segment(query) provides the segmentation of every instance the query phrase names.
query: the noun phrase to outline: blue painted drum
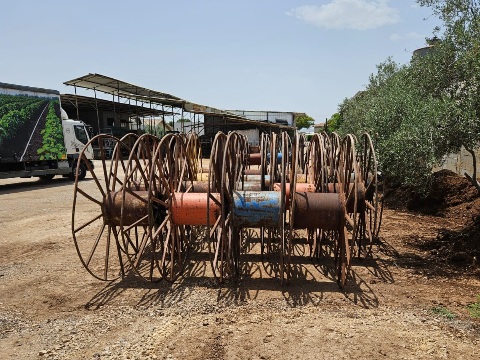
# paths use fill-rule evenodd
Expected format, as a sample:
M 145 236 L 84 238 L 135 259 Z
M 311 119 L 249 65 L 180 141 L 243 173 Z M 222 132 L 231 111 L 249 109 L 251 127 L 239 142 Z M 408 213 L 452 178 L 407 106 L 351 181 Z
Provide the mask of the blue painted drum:
M 281 209 L 280 205 L 281 193 L 274 191 L 235 191 L 233 195 L 234 203 L 234 207 L 233 211 L 234 217 L 234 222 L 235 226 L 244 227 L 278 227 L 280 223 L 280 219 Z

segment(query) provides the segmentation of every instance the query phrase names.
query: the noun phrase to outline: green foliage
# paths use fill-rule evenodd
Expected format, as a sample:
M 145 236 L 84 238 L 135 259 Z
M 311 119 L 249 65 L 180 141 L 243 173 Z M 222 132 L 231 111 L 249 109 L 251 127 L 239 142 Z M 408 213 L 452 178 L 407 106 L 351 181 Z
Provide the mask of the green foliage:
M 64 144 L 63 130 L 61 120 L 56 113 L 55 106 L 59 106 L 59 103 L 56 99 L 49 102 L 49 109 L 46 118 L 45 128 L 40 132 L 42 136 L 42 146 L 37 150 L 37 154 L 40 155 L 40 160 L 48 160 L 61 159 L 66 154 L 66 150 Z
M 342 123 L 342 118 L 340 114 L 341 113 L 336 113 L 332 115 L 330 119 L 327 120 L 327 132 L 330 133 L 338 131 Z
M 480 294 L 478 295 L 477 296 L 477 301 L 467 306 L 467 308 L 471 317 L 478 319 L 480 319 Z
M 305 116 L 296 116 L 295 119 L 295 124 L 297 128 L 297 129 L 308 128 L 314 125 L 315 121 L 313 118 L 307 115 L 303 115 Z
M 446 308 L 441 306 L 437 306 L 437 307 L 432 308 L 432 312 L 435 314 L 442 316 L 450 320 L 453 320 L 455 317 L 455 315 Z
M 16 134 L 25 123 L 32 117 L 35 112 L 45 101 L 45 99 L 31 96 L 15 95 L 0 95 L 0 147 L 5 140 L 5 139 L 14 138 Z
M 426 56 L 415 56 L 409 64 L 403 65 L 396 64 L 390 58 L 377 66 L 377 73 L 370 76 L 369 82 L 364 91 L 358 92 L 354 97 L 344 100 L 339 106 L 338 132 L 343 133 L 351 132 L 358 136 L 366 130 L 375 137 L 380 167 L 385 175 L 401 183 L 415 187 L 419 193 L 428 191 L 432 168 L 443 161 L 443 156 L 459 149 L 463 144 L 468 150 L 480 145 L 480 7 L 472 8 L 472 1 L 462 0 L 418 0 L 421 5 L 432 6 L 434 11 L 444 22 L 445 29 L 442 37 L 430 41 L 431 49 Z
M 161 123 L 156 125 L 155 124 L 150 126 L 151 125 L 146 125 L 145 127 L 145 131 L 146 133 L 158 136 L 163 136 L 165 132 L 164 131 L 163 126 Z

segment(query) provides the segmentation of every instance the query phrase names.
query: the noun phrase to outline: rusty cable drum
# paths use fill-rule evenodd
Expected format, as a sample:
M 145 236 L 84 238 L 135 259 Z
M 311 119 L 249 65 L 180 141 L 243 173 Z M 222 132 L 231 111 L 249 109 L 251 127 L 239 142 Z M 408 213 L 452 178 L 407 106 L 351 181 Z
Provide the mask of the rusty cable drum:
M 160 251 L 158 244 L 153 243 L 149 236 L 148 222 L 149 206 L 148 196 L 150 184 L 150 174 L 152 167 L 154 153 L 160 142 L 158 137 L 148 134 L 144 134 L 138 138 L 132 147 L 126 166 L 122 189 L 120 197 L 121 201 L 120 220 L 120 231 L 124 249 L 131 267 L 139 276 L 152 282 L 162 280 L 159 272 L 155 271 L 156 267 L 154 261 L 156 252 Z
M 351 261 L 357 230 L 359 200 L 359 193 L 363 194 L 359 182 L 358 166 L 356 159 L 353 137 L 348 136 L 344 139 L 338 152 L 337 169 L 332 169 L 335 178 L 327 177 L 327 165 L 325 153 L 324 143 L 321 135 L 313 138 L 309 153 L 309 184 L 295 184 L 297 176 L 291 175 L 294 182 L 289 183 L 290 202 L 287 206 L 290 211 L 290 233 L 293 234 L 293 229 L 306 228 L 308 233 L 307 238 L 312 249 L 317 256 L 321 253 L 321 246 L 326 244 L 325 239 L 329 239 L 333 246 L 337 279 L 340 286 L 344 286 L 351 266 Z M 292 151 L 292 156 L 298 156 L 298 151 Z M 298 140 L 294 140 L 293 144 L 298 146 Z M 297 162 L 294 157 L 291 162 Z M 301 189 L 306 189 L 302 193 Z
M 161 139 L 148 135 L 140 136 L 131 148 L 116 138 L 106 135 L 95 140 L 100 143 L 101 168 L 88 167 L 97 186 L 98 195 L 92 195 L 83 190 L 76 180 L 72 218 L 72 231 L 76 248 L 82 263 L 93 276 L 103 280 L 109 280 L 127 273 L 131 268 L 144 279 L 155 282 L 163 278 L 172 282 L 183 272 L 194 226 L 206 226 L 208 245 L 213 273 L 220 282 L 240 276 L 241 269 L 242 232 L 249 228 L 260 228 L 262 258 L 267 267 L 284 282 L 290 280 L 292 275 L 291 257 L 294 253 L 293 236 L 295 229 L 305 228 L 320 240 L 309 244 L 318 255 L 323 239 L 330 239 L 333 247 L 338 284 L 343 287 L 348 275 L 355 246 L 360 247 L 361 241 L 378 233 L 379 217 L 374 204 L 378 202 L 378 180 L 375 154 L 369 136 L 362 137 L 364 148 L 357 158 L 355 136 L 347 135 L 341 142 L 336 134 L 329 139 L 322 135 L 314 136 L 308 149 L 307 183 L 297 185 L 297 171 L 302 167 L 298 160 L 302 155 L 297 134 L 291 139 L 287 133 L 273 134 L 271 139 L 262 135 L 260 178 L 243 176 L 248 147 L 245 137 L 233 132 L 227 135 L 218 132 L 212 148 L 206 193 L 193 193 L 200 183 L 194 183 L 195 167 L 188 153 L 188 137 L 170 134 Z M 78 212 L 81 198 L 89 206 L 100 206 L 99 214 L 92 218 L 80 219 Z M 270 179 L 268 189 L 280 191 L 276 193 L 247 190 L 250 182 L 261 183 L 260 189 L 267 185 L 268 175 Z M 115 143 L 112 162 L 107 166 L 105 143 Z M 263 198 L 269 199 L 267 205 L 258 207 L 257 217 L 248 212 Z
M 186 154 L 186 145 L 182 137 L 174 134 L 168 134 L 163 137 L 155 151 L 149 179 L 148 199 L 149 209 L 148 215 L 150 247 L 160 249 L 152 254 L 151 263 L 152 269 L 156 266 L 163 279 L 173 282 L 182 274 L 185 266 L 192 236 L 192 230 L 190 226 L 182 224 L 177 224 L 173 221 L 171 209 L 176 193 L 191 191 L 194 176 L 190 160 Z
M 244 139 L 241 138 L 239 134 L 232 132 L 226 136 L 218 134 L 215 139 L 210 161 L 209 178 L 208 198 L 211 199 L 218 193 L 220 197 L 220 201 L 221 213 L 215 224 L 208 223 L 207 228 L 207 234 L 212 270 L 215 277 L 222 283 L 225 279 L 230 279 L 238 277 L 240 270 L 240 237 L 233 225 L 233 194 L 234 190 L 238 189 L 241 181 L 246 150 Z
M 344 286 L 351 267 L 351 260 L 354 254 L 355 244 L 355 239 L 358 233 L 358 220 L 359 216 L 358 205 L 358 194 L 360 183 L 359 168 L 356 155 L 355 145 L 355 141 L 354 137 L 350 135 L 346 135 L 342 142 L 340 152 L 338 172 L 339 174 L 339 182 L 341 193 L 345 194 L 346 211 L 345 216 L 346 221 L 344 231 L 340 235 L 339 243 L 339 248 L 336 253 L 337 271 L 340 286 Z M 353 202 L 353 209 L 347 205 Z
M 365 194 L 362 200 L 362 211 L 360 215 L 359 228 L 357 240 L 358 249 L 358 257 L 363 250 L 366 256 L 371 255 L 373 242 L 377 240 L 380 228 L 383 209 L 383 184 L 380 180 L 378 174 L 377 160 L 373 142 L 368 133 L 364 133 L 361 138 L 359 158 L 360 175 L 361 175 L 360 181 Z
M 123 182 L 123 172 L 126 167 L 127 158 L 126 154 L 130 154 L 130 147 L 116 137 L 105 134 L 101 134 L 92 138 L 86 145 L 79 155 L 79 160 L 84 162 L 87 166 L 88 173 L 93 179 L 96 186 L 92 189 L 84 189 L 85 184 L 75 180 L 72 213 L 72 235 L 76 250 L 82 264 L 92 276 L 101 280 L 110 281 L 126 274 L 129 270 L 128 260 L 123 247 L 120 232 L 119 216 L 115 216 L 110 212 L 109 205 L 116 192 L 121 190 Z M 100 159 L 96 160 L 96 166 L 92 168 L 85 155 L 85 151 L 92 143 L 98 146 Z

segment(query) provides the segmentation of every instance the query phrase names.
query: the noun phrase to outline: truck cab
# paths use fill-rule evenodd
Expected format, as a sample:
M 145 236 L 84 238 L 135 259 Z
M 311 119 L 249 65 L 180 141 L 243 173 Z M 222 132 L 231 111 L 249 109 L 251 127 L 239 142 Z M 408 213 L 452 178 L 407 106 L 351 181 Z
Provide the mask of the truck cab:
M 69 119 L 65 119 L 67 120 L 62 120 L 63 132 L 64 137 L 67 156 L 69 158 L 78 158 L 79 154 L 85 147 L 89 140 L 89 137 L 85 123 L 81 121 Z M 92 160 L 93 158 L 93 149 L 90 144 L 84 152 L 87 159 Z
M 92 145 L 90 144 L 86 147 L 90 139 L 86 124 L 82 121 L 69 119 L 63 119 L 62 123 L 65 147 L 69 166 L 72 170 L 69 175 L 73 180 L 75 177 L 77 166 L 77 162 L 80 154 L 83 150 L 87 161 L 89 162 L 91 167 L 93 168 L 92 160 L 94 159 L 94 154 Z M 87 168 L 86 164 L 82 161 L 78 170 L 78 177 L 80 181 L 86 176 Z

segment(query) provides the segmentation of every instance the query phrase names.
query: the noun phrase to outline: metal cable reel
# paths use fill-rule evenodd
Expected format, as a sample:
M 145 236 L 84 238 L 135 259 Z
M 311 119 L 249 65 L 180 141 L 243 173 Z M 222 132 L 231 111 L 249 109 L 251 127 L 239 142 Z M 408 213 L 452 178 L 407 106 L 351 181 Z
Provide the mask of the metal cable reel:
M 383 209 L 383 189 L 378 172 L 376 155 L 372 140 L 368 133 L 364 133 L 361 138 L 359 159 L 360 173 L 360 180 L 365 190 L 364 202 L 365 201 L 364 211 L 360 214 L 358 244 L 358 256 L 360 256 L 360 252 L 364 251 L 365 255 L 370 255 L 373 243 L 377 240 L 380 228 Z
M 190 160 L 192 168 L 192 172 L 197 175 L 199 168 L 202 169 L 202 153 L 198 135 L 197 133 L 192 132 L 187 134 L 184 140 L 186 144 L 186 155 Z
M 333 189 L 334 183 L 329 183 L 329 178 L 328 157 L 327 150 L 325 146 L 326 140 L 324 134 L 314 134 L 310 142 L 308 150 L 308 159 L 306 167 L 306 171 L 307 179 L 306 184 L 299 184 L 296 191 L 300 190 L 318 192 L 322 193 L 335 192 Z M 322 247 L 326 246 L 326 241 L 333 238 L 329 232 L 319 228 L 314 229 L 307 229 L 307 241 L 309 245 L 310 256 L 314 258 L 320 258 L 322 254 Z M 302 188 L 298 189 L 300 186 L 304 186 Z
M 208 218 L 207 227 L 207 237 L 213 274 L 221 282 L 238 277 L 240 269 L 240 236 L 233 228 L 233 191 L 237 189 L 242 172 L 241 161 L 243 155 L 237 152 L 241 150 L 240 136 L 236 133 L 230 133 L 226 135 L 218 133 L 214 140 L 210 159 L 209 178 L 207 197 L 207 213 L 211 213 L 212 209 L 219 208 L 215 211 L 220 212 L 214 222 Z
M 309 170 L 317 172 L 309 175 L 310 180 L 314 183 L 297 184 L 293 181 L 290 185 L 291 189 L 290 204 L 287 208 L 291 214 L 289 220 L 290 229 L 289 242 L 294 229 L 307 229 L 317 235 L 320 240 L 328 238 L 332 244 L 335 258 L 335 270 L 337 280 L 340 286 L 344 287 L 351 264 L 351 250 L 356 227 L 356 209 L 351 214 L 347 209 L 347 198 L 356 204 L 356 184 L 350 185 L 350 181 L 346 182 L 345 178 L 350 179 L 351 175 L 356 167 L 356 162 L 350 160 L 355 158 L 354 148 L 350 147 L 350 138 L 344 141 L 338 160 L 339 168 L 331 172 L 340 179 L 330 179 L 334 183 L 327 183 L 327 171 L 325 151 L 321 135 L 312 142 L 309 160 Z M 297 151 L 292 150 L 292 163 L 295 164 Z M 314 251 L 318 254 L 322 241 L 315 245 Z M 298 145 L 298 140 L 294 140 L 293 144 Z M 292 180 L 298 177 L 292 175 Z
M 357 241 L 359 216 L 362 210 L 362 199 L 364 199 L 364 189 L 360 179 L 360 172 L 357 160 L 354 137 L 351 135 L 346 135 L 342 142 L 340 151 L 339 168 L 338 167 L 340 193 L 344 195 L 345 199 L 345 218 L 346 222 L 343 231 L 339 235 L 338 246 L 336 250 L 337 275 L 340 286 L 344 286 L 351 267 L 351 260 L 354 254 Z
M 128 260 L 121 240 L 120 229 L 120 212 L 115 210 L 111 202 L 111 194 L 121 191 L 124 183 L 123 179 L 127 161 L 125 154 L 130 154 L 130 148 L 119 139 L 110 135 L 101 134 L 93 137 L 79 154 L 79 164 L 82 159 L 87 167 L 88 172 L 97 186 L 92 189 L 86 190 L 85 183 L 75 179 L 72 214 L 72 231 L 73 239 L 77 252 L 82 264 L 92 276 L 100 280 L 109 281 L 125 275 L 129 270 Z M 94 169 L 88 162 L 84 153 L 88 146 L 94 143 L 98 145 L 100 159 Z M 113 152 L 110 153 L 110 149 L 113 144 Z
M 188 219 L 188 214 L 183 211 L 182 202 L 182 194 L 187 193 L 192 189 L 194 176 L 191 162 L 186 153 L 186 145 L 180 136 L 172 134 L 166 134 L 155 149 L 149 178 L 148 199 L 148 235 L 150 252 L 148 258 L 148 269 L 152 272 L 158 271 L 162 278 L 173 283 L 182 273 L 186 263 L 191 237 L 190 225 L 196 225 L 183 220 Z M 190 220 L 195 220 L 195 214 L 191 214 Z
M 279 184 L 281 181 L 281 161 L 279 164 L 279 159 L 282 160 L 282 144 L 280 136 L 273 132 L 269 137 L 264 137 L 264 145 L 262 155 L 266 157 L 264 161 L 265 169 L 261 172 L 267 172 L 269 177 L 265 176 L 265 180 L 262 179 L 265 185 L 261 190 L 270 191 L 279 191 Z M 278 265 L 274 262 L 268 261 L 271 253 L 272 255 L 280 252 L 273 248 L 276 245 L 271 241 L 282 236 L 281 231 L 275 223 L 272 227 L 264 226 L 260 226 L 261 254 L 266 256 L 266 264 L 273 266 Z M 272 269 L 271 273 L 275 274 L 279 272 L 279 269 Z M 279 260 L 277 264 L 281 264 Z
M 235 225 L 244 228 L 255 228 L 260 230 L 260 234 L 263 264 L 266 271 L 271 277 L 279 277 L 283 282 L 288 280 L 290 259 L 291 242 L 287 225 L 289 215 L 286 210 L 287 206 L 290 202 L 288 195 L 288 177 L 293 176 L 290 172 L 291 166 L 291 142 L 288 133 L 284 132 L 279 135 L 273 133 L 271 138 L 270 167 L 272 172 L 279 181 L 274 183 L 270 176 L 270 191 L 244 191 L 235 193 Z
M 306 171 L 307 157 L 308 149 L 307 151 L 308 146 L 307 144 L 308 142 L 306 137 L 305 134 L 298 134 L 298 150 L 297 148 L 298 154 L 298 166 L 301 171 L 301 173 L 305 173 Z
M 157 281 L 161 280 L 161 276 L 155 271 L 154 254 L 158 249 L 154 247 L 149 236 L 148 222 L 149 206 L 148 198 L 149 188 L 151 184 L 150 179 L 150 174 L 152 167 L 154 153 L 159 144 L 160 139 L 155 136 L 148 134 L 144 134 L 137 139 L 132 148 L 127 161 L 123 181 L 123 185 L 121 191 L 111 194 L 112 204 L 116 204 L 120 203 L 120 230 L 124 251 L 127 256 L 130 266 L 134 270 L 136 274 L 149 281 Z
M 333 132 L 328 136 L 325 137 L 326 145 L 325 147 L 327 151 L 327 159 L 329 170 L 329 177 L 331 182 L 335 182 L 338 179 L 336 175 L 336 171 L 338 171 L 339 165 L 339 159 L 341 147 L 341 141 L 340 137 L 337 133 Z

